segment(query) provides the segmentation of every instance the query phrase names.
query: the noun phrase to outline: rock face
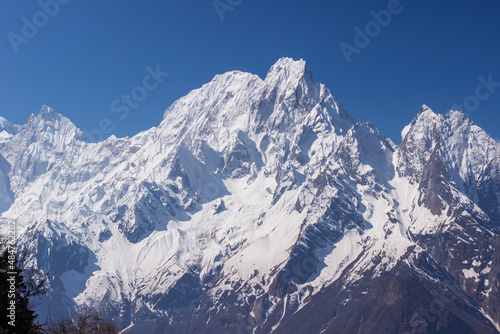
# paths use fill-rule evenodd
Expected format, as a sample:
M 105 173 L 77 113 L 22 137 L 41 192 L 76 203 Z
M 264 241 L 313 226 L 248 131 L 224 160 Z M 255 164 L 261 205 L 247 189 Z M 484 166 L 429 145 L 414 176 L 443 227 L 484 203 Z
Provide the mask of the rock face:
M 42 316 L 68 314 L 87 303 L 131 333 L 382 333 L 497 333 L 500 329 L 500 258 L 500 145 L 458 111 L 452 109 L 446 116 L 434 114 L 426 105 L 403 131 L 399 147 L 368 123 L 355 122 L 326 87 L 316 82 L 306 62 L 283 58 L 273 65 L 265 79 L 238 70 L 217 76 L 209 83 L 183 97 L 166 110 L 160 125 L 129 138 L 110 137 L 100 143 L 88 143 L 83 135 L 69 120 L 44 106 L 37 116 L 32 115 L 18 132 L 0 144 L 0 210 L 3 216 L 18 218 L 21 248 L 32 252 L 31 263 L 50 276 L 50 292 L 37 306 Z

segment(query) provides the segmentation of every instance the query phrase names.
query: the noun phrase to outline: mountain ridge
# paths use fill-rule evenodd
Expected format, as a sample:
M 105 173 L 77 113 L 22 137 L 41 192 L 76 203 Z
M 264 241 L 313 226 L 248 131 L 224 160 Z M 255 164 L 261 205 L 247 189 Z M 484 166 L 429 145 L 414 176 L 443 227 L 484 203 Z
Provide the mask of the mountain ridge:
M 129 138 L 110 137 L 98 143 L 86 142 L 82 132 L 67 119 L 44 106 L 38 116 L 31 116 L 18 134 L 0 145 L 3 186 L 3 215 L 18 218 L 21 248 L 32 252 L 31 263 L 50 275 L 50 293 L 37 308 L 46 317 L 49 303 L 53 314 L 70 314 L 86 303 L 134 334 L 147 330 L 154 332 L 215 332 L 220 326 L 229 332 L 285 332 L 308 325 L 313 332 L 333 332 L 336 327 L 349 332 L 370 330 L 362 315 L 381 308 L 372 302 L 384 294 L 383 276 L 391 280 L 394 291 L 387 317 L 395 317 L 399 309 L 404 315 L 396 329 L 389 320 L 380 325 L 385 332 L 414 331 L 425 322 L 427 331 L 438 328 L 491 332 L 499 331 L 498 291 L 500 266 L 496 248 L 500 243 L 500 156 L 497 143 L 463 114 L 452 109 L 446 116 L 437 114 L 425 105 L 402 133 L 400 145 L 396 145 L 369 123 L 354 121 L 330 90 L 316 82 L 306 62 L 283 58 L 271 67 L 265 79 L 237 70 L 220 75 L 172 104 L 165 112 L 161 124 Z M 453 296 L 454 303 L 445 304 L 445 311 L 429 316 L 425 304 L 440 298 L 443 291 Z M 298 321 L 313 313 L 319 327 Z M 404 291 L 425 296 L 416 302 L 405 296 Z M 324 303 L 329 298 L 335 301 L 335 309 L 325 310 Z

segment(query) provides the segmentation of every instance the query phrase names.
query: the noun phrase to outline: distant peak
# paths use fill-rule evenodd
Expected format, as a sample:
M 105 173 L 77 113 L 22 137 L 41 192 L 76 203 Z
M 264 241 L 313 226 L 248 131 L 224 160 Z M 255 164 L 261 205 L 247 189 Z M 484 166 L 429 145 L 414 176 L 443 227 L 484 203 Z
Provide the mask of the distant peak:
M 437 114 L 430 108 L 425 104 L 423 104 L 419 112 L 415 118 L 415 120 L 422 118 L 439 118 L 443 116 Z
M 40 110 L 38 115 L 46 115 L 57 114 L 52 108 L 46 105 L 43 105 Z
M 14 124 L 10 122 L 6 119 L 5 118 L 0 116 L 0 133 L 4 133 L 3 137 L 1 139 L 0 137 L 0 142 L 4 139 L 5 135 L 6 134 L 10 135 L 14 135 L 18 133 L 20 130 L 22 126 Z
M 432 124 L 441 123 L 444 121 L 443 115 L 434 113 L 426 104 L 423 104 L 419 112 L 409 125 L 404 128 L 401 133 L 401 140 L 403 140 L 411 130 L 416 128 L 420 129 L 425 128 L 428 126 L 432 126 Z
M 460 111 L 454 108 L 453 108 L 448 112 L 447 117 L 463 117 L 467 118 L 467 117 L 463 111 Z
M 43 105 L 39 111 L 38 115 L 33 117 L 33 120 L 37 122 L 41 122 L 43 123 L 48 122 L 52 123 L 53 122 L 59 121 L 64 117 L 53 110 L 53 109 L 46 105 Z
M 271 68 L 279 67 L 281 68 L 293 66 L 299 66 L 303 67 L 308 65 L 304 59 L 294 60 L 293 58 L 289 57 L 283 57 L 279 59 L 278 60 Z
M 39 111 L 38 116 L 31 115 L 28 119 L 23 127 L 26 131 L 33 131 L 37 133 L 49 133 L 53 134 L 57 132 L 69 137 L 74 137 L 75 139 L 85 141 L 85 137 L 81 131 L 67 118 L 56 112 L 50 107 L 44 104 Z
M 9 126 L 13 123 L 11 123 L 5 118 L 1 116 L 0 117 L 0 127 L 5 126 Z
M 425 104 L 424 103 L 421 107 L 420 112 L 431 111 L 432 113 L 432 109 L 430 108 Z
M 271 67 L 266 76 L 266 79 L 273 77 L 277 77 L 286 79 L 290 77 L 305 77 L 313 81 L 314 79 L 311 71 L 306 61 L 302 59 L 298 60 L 293 59 L 288 57 L 281 58 Z
M 457 110 L 453 108 L 446 114 L 445 118 L 451 122 L 459 123 L 463 125 L 467 124 L 470 125 L 474 124 L 467 116 L 463 111 L 461 111 Z

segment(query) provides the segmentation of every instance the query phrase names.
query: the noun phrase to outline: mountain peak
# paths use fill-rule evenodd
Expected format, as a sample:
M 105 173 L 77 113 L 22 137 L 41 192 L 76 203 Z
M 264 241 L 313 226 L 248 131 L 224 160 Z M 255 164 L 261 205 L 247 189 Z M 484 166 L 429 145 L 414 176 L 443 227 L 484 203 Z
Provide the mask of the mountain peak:
M 281 58 L 271 67 L 266 76 L 266 80 L 273 78 L 277 78 L 281 80 L 286 80 L 290 78 L 307 78 L 313 82 L 314 80 L 311 69 L 309 67 L 306 61 L 302 59 L 298 60 L 293 59 L 288 57 Z
M 0 116 L 0 132 L 6 131 L 5 132 L 11 135 L 14 135 L 18 133 L 21 127 L 21 125 L 17 125 L 10 122 L 6 119 L 5 118 Z
M 289 57 L 283 57 L 279 59 L 278 59 L 274 65 L 272 65 L 270 71 L 296 67 L 297 68 L 304 68 L 308 66 L 305 60 L 304 59 L 294 60 L 293 58 Z
M 415 118 L 413 120 L 411 124 L 414 125 L 415 123 L 419 123 L 421 121 L 425 123 L 426 122 L 430 122 L 441 121 L 444 119 L 443 115 L 435 113 L 432 109 L 425 104 L 423 104 L 419 112 Z
M 39 115 L 42 115 L 55 113 L 55 111 L 50 107 L 46 105 L 43 105 L 40 110 L 39 113 Z
M 17 218 L 19 230 L 19 248 L 27 251 L 39 271 L 55 273 L 47 279 L 48 292 L 37 305 L 42 323 L 55 309 L 59 317 L 70 316 L 84 305 L 103 311 L 103 318 L 114 320 L 129 333 L 168 332 L 218 332 L 222 324 L 230 332 L 275 333 L 300 332 L 308 333 L 331 332 L 343 327 L 345 332 L 369 332 L 375 320 L 363 316 L 387 311 L 376 300 L 385 294 L 388 279 L 394 296 L 380 332 L 395 332 L 409 328 L 444 292 L 450 301 L 428 324 L 430 330 L 444 323 L 443 331 L 492 333 L 485 317 L 500 322 L 497 253 L 500 243 L 500 158 L 494 142 L 478 127 L 461 121 L 462 114 L 453 110 L 446 118 L 423 105 L 418 115 L 406 129 L 397 148 L 370 123 L 354 121 L 327 87 L 313 80 L 306 62 L 283 57 L 271 68 L 265 80 L 249 73 L 233 71 L 217 76 L 214 80 L 173 103 L 160 125 L 128 139 L 112 139 L 96 144 L 85 144 L 83 135 L 70 121 L 47 106 L 30 117 L 19 134 L 0 148 L 0 214 Z M 301 326 L 312 314 L 315 321 Z M 465 317 L 463 325 L 454 314 Z
M 447 113 L 446 118 L 451 118 L 465 120 L 469 120 L 465 113 L 462 111 L 457 110 L 454 108 L 453 108 Z
M 228 138 L 226 133 L 218 130 L 223 123 L 225 129 L 237 129 L 245 132 L 252 131 L 262 131 L 264 127 L 271 128 L 279 128 L 281 132 L 288 126 L 293 126 L 293 122 L 299 122 L 308 118 L 314 118 L 310 114 L 315 109 L 316 121 L 330 123 L 338 119 L 336 126 L 336 132 L 341 128 L 346 131 L 351 127 L 354 122 L 337 101 L 331 92 L 314 81 L 309 67 L 303 59 L 297 61 L 290 58 L 280 58 L 270 69 L 264 80 L 254 74 L 238 71 L 230 71 L 223 74 L 216 75 L 212 81 L 191 92 L 174 103 L 165 111 L 161 125 L 161 129 L 183 129 L 180 134 L 191 131 L 193 136 L 210 134 L 211 141 L 219 143 L 217 147 L 222 149 Z M 322 98 L 325 102 L 324 106 L 313 109 Z M 183 113 L 183 117 L 178 116 Z
M 405 127 L 404 128 L 401 133 L 401 143 L 404 147 L 407 140 L 411 142 L 415 140 L 419 141 L 423 140 L 425 142 L 433 142 L 433 135 L 437 134 L 441 126 L 444 121 L 444 115 L 434 113 L 427 105 L 423 104 L 419 112 L 416 117 L 412 120 L 410 124 Z
M 425 104 L 424 103 L 421 107 L 421 111 L 430 110 L 432 109 Z
M 429 114 L 436 115 L 430 107 L 429 107 L 425 104 L 424 103 L 421 107 L 420 111 L 419 111 L 418 115 L 423 114 L 425 113 L 431 115 Z
M 43 133 L 53 135 L 57 133 L 61 135 L 80 140 L 85 141 L 85 137 L 81 131 L 67 118 L 56 112 L 50 107 L 46 105 L 43 105 L 40 110 L 37 116 L 32 114 L 28 119 L 22 130 L 38 133 Z
M 37 114 L 36 119 L 40 120 L 49 121 L 47 120 L 53 121 L 60 120 L 64 117 L 63 116 L 54 111 L 52 108 L 46 105 L 43 105 L 39 111 L 38 116 Z

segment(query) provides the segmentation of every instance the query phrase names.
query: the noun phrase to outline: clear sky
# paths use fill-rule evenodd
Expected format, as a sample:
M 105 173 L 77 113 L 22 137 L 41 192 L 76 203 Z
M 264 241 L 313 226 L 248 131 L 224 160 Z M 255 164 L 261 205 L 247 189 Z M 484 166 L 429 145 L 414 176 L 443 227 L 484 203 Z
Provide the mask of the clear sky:
M 403 127 L 413 119 L 422 104 L 426 104 L 436 112 L 444 113 L 454 105 L 466 105 L 463 109 L 475 123 L 487 130 L 497 141 L 500 136 L 500 1 L 425 0 L 357 1 L 230 0 L 126 1 L 95 1 L 59 0 L 57 9 L 54 0 L 29 1 L 0 0 L 0 115 L 17 124 L 22 124 L 32 112 L 36 114 L 44 103 L 72 120 L 80 128 L 88 131 L 99 128 L 100 119 L 109 119 L 111 123 L 103 127 L 119 137 L 133 135 L 159 123 L 165 110 L 172 102 L 209 81 L 217 74 L 236 69 L 257 74 L 263 78 L 272 64 L 281 57 L 303 58 L 308 62 L 317 81 L 324 83 L 334 92 L 351 115 L 358 121 L 369 121 L 397 143 Z M 135 98 L 126 106 L 120 97 L 135 92 Z M 162 75 L 142 81 L 148 73 L 156 71 L 158 67 Z M 130 112 L 115 113 L 120 106 Z M 372 13 L 379 13 L 379 24 Z

